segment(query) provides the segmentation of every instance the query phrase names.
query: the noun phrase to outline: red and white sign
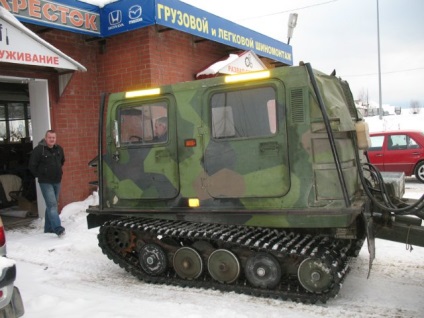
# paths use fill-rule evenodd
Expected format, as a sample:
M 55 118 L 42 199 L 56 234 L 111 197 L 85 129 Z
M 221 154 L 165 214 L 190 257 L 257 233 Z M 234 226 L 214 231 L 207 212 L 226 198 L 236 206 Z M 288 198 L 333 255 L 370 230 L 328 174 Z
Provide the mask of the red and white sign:
M 85 67 L 80 64 L 44 40 L 20 23 L 13 15 L 0 6 L 0 62 L 52 67 L 59 69 L 86 71 Z
M 201 79 L 201 78 L 218 76 L 216 75 L 221 74 L 235 74 L 263 70 L 267 69 L 266 67 L 256 54 L 252 51 L 245 51 L 239 55 L 235 54 L 230 54 L 227 58 L 214 63 L 197 74 L 195 78 Z

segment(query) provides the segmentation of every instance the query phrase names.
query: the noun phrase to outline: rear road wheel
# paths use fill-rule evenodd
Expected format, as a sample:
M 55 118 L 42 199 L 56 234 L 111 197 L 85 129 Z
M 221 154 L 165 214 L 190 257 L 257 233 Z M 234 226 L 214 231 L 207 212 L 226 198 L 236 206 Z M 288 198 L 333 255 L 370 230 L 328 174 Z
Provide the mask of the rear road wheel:
M 299 281 L 304 288 L 309 291 L 315 293 L 319 293 L 324 292 L 330 289 L 333 282 L 333 277 L 330 266 L 321 260 L 313 258 L 306 258 L 300 265 L 298 269 L 298 277 Z
M 248 258 L 245 269 L 245 274 L 247 279 L 252 285 L 256 287 L 268 289 L 272 289 L 276 287 L 279 283 L 281 278 L 281 268 L 276 258 L 269 254 L 263 253 L 257 253 Z
M 424 183 L 424 162 L 419 162 L 421 163 L 418 163 L 415 169 L 415 175 L 418 180 L 423 183 Z
M 203 263 L 201 257 L 197 251 L 192 248 L 188 247 L 183 247 L 178 249 L 174 255 L 173 262 L 174 269 L 180 278 L 191 280 L 199 277 L 203 270 Z
M 223 249 L 218 249 L 211 254 L 208 260 L 208 269 L 211 276 L 216 280 L 222 283 L 231 283 L 235 281 L 239 277 L 240 271 L 240 266 L 239 262 L 237 258 L 231 251 Z

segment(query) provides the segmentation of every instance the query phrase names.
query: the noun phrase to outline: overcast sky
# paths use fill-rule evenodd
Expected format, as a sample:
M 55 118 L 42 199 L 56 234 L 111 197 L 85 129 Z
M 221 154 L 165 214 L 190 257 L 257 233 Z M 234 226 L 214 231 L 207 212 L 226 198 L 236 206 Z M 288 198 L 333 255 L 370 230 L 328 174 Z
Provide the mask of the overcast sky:
M 287 25 L 289 14 L 293 12 L 298 13 L 297 25 L 290 43 L 293 48 L 294 65 L 298 65 L 299 61 L 310 62 L 312 67 L 329 74 L 336 68 L 337 75 L 348 81 L 355 99 L 363 92 L 368 95 L 369 100 L 379 103 L 377 13 L 377 0 L 265 0 L 248 2 L 244 0 L 215 0 L 211 1 L 191 0 L 182 0 L 187 3 L 279 40 L 287 43 Z M 409 106 L 412 100 L 417 100 L 424 108 L 424 0 L 379 0 L 381 81 L 382 93 L 382 103 L 397 106 Z

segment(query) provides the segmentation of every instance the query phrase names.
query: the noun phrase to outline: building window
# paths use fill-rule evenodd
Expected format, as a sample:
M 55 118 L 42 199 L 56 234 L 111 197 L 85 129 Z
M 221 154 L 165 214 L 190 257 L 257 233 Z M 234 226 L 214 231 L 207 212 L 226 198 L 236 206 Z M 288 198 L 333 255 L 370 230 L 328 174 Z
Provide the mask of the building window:
M 0 142 L 5 143 L 14 143 L 21 142 L 24 140 L 32 140 L 32 131 L 30 113 L 30 107 L 28 102 L 14 102 L 0 101 Z
M 260 87 L 258 88 L 221 92 L 213 94 L 211 100 L 212 136 L 217 139 L 228 138 L 261 137 L 275 135 L 277 128 L 276 103 L 276 93 L 273 87 Z

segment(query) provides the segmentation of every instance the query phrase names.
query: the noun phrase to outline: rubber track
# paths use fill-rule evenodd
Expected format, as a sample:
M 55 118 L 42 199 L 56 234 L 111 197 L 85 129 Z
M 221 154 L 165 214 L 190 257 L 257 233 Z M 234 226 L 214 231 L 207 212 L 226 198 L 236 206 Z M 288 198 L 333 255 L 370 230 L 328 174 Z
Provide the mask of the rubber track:
M 98 235 L 99 245 L 105 255 L 127 271 L 145 282 L 157 284 L 167 284 L 186 287 L 213 289 L 230 292 L 234 292 L 257 296 L 307 303 L 326 302 L 337 295 L 348 269 L 348 250 L 352 248 L 351 241 L 331 239 L 323 236 L 300 235 L 293 232 L 288 232 L 274 229 L 227 225 L 191 223 L 192 222 L 143 219 L 139 218 L 125 218 L 107 222 L 101 227 Z M 195 280 L 186 280 L 178 277 L 171 267 L 162 276 L 152 276 L 145 273 L 140 266 L 137 252 L 122 253 L 114 248 L 114 244 L 110 244 L 108 233 L 119 229 L 125 229 L 135 233 L 146 233 L 154 237 L 160 235 L 180 241 L 209 241 L 215 246 L 224 246 L 228 249 L 239 248 L 248 249 L 252 251 L 265 251 L 274 255 L 279 259 L 288 256 L 303 259 L 310 257 L 318 258 L 330 264 L 333 280 L 330 289 L 322 293 L 312 293 L 306 290 L 301 286 L 296 277 L 284 277 L 277 289 L 273 290 L 252 287 L 244 277 L 243 268 L 239 278 L 233 284 L 223 284 L 212 279 L 205 269 L 200 277 Z

